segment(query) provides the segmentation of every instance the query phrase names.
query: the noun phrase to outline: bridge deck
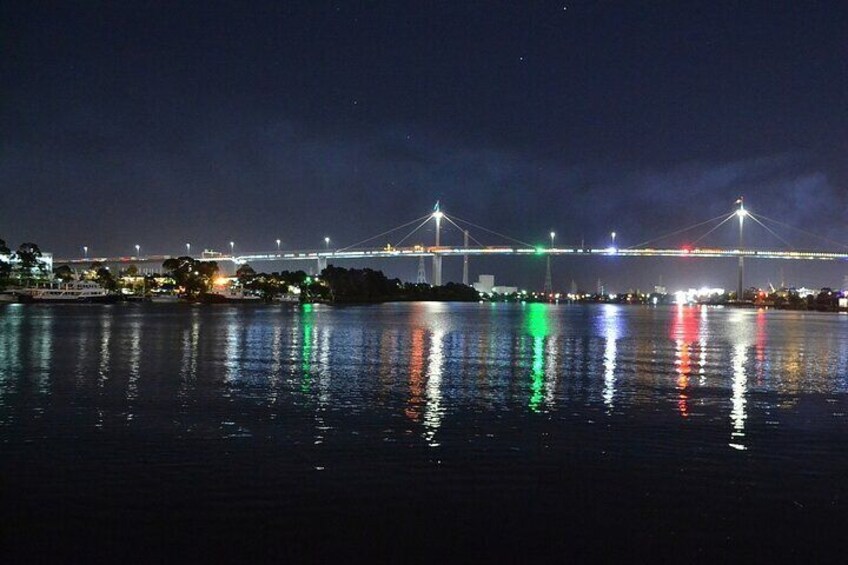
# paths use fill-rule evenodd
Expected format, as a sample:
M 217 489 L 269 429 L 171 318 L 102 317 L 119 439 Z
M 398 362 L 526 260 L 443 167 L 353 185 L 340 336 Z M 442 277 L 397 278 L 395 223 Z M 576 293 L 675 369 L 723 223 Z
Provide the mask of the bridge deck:
M 510 247 L 415 247 L 386 249 L 382 248 L 339 251 L 311 250 L 280 252 L 259 252 L 236 255 L 191 256 L 199 260 L 231 261 L 238 264 L 269 261 L 293 261 L 326 259 L 331 260 L 380 259 L 404 257 L 467 256 L 558 256 L 657 257 L 735 258 L 740 256 L 750 258 L 797 260 L 848 260 L 848 253 L 825 251 L 801 251 L 751 250 L 707 248 L 683 249 L 655 249 L 651 248 L 629 249 L 601 248 L 532 248 Z M 139 256 L 77 258 L 64 258 L 54 259 L 54 264 L 89 264 L 94 262 L 113 263 L 128 263 L 160 262 L 178 255 L 149 255 Z

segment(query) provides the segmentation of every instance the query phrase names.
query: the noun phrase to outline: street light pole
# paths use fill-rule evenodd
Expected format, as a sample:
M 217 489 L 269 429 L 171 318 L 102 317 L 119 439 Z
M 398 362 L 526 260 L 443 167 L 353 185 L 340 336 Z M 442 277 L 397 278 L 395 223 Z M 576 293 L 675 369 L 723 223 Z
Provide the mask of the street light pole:
M 136 252 L 136 256 L 137 258 L 140 257 L 140 245 L 138 244 L 135 245 Z
M 329 249 L 330 238 L 328 237 L 325 237 L 324 239 L 327 252 Z
M 235 245 L 233 241 L 231 241 L 229 242 L 231 249 L 231 256 L 234 256 L 234 245 Z
M 616 235 L 617 235 L 615 231 L 611 232 L 611 239 L 613 249 L 615 247 L 615 243 Z
M 276 239 L 277 250 L 278 252 L 279 253 L 281 249 L 281 241 L 280 239 Z
M 186 243 L 187 256 L 188 254 L 190 257 L 191 252 L 190 249 L 191 249 L 191 245 L 190 243 Z
M 88 246 L 83 246 L 84 256 L 85 259 L 89 258 L 88 257 Z

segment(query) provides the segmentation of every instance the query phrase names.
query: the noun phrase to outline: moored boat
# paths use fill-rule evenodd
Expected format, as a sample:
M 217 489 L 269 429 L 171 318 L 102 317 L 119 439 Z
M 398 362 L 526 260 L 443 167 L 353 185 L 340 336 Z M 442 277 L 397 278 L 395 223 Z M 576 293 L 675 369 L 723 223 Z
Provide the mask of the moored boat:
M 0 303 L 14 303 L 19 301 L 17 293 L 12 291 L 2 291 L 0 294 Z
M 262 301 L 261 297 L 255 294 L 245 293 L 243 289 L 238 287 L 229 287 L 225 288 L 216 288 L 213 292 L 206 294 L 203 298 L 203 302 L 218 303 L 258 303 Z
M 112 303 L 121 300 L 120 295 L 111 293 L 95 282 L 91 281 L 74 281 L 66 283 L 51 284 L 21 289 L 19 296 L 20 302 L 51 303 Z

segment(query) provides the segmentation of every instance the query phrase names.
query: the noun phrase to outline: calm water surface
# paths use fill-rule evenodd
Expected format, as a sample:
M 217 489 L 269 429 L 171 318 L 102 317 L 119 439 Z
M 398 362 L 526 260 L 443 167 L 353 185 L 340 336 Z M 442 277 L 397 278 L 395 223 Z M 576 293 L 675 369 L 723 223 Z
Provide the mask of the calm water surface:
M 759 561 L 780 557 L 844 559 L 848 493 L 848 315 L 706 308 L 419 303 L 361 307 L 195 306 L 0 306 L 0 409 L 2 540 L 9 556 L 60 561 L 147 561 L 161 557 L 184 561 L 320 559 L 422 561 L 427 558 L 512 561 L 623 558 L 629 561 L 726 558 Z

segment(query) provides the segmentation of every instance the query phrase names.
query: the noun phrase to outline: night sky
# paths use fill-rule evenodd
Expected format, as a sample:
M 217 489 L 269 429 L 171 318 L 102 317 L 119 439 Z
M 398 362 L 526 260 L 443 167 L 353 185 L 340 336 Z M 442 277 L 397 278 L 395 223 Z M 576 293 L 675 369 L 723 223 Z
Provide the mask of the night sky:
M 278 237 L 286 248 L 320 247 L 326 234 L 341 247 L 428 213 L 438 198 L 446 212 L 527 241 L 544 243 L 553 229 L 560 244 L 605 245 L 613 229 L 624 247 L 730 211 L 740 193 L 751 210 L 848 244 L 848 2 L 601 2 L 310 2 L 4 2 L 0 8 L 2 91 L 0 111 L 0 237 L 15 244 L 31 240 L 60 256 L 79 256 L 85 243 L 95 255 L 131 255 L 137 242 L 147 253 L 179 253 L 189 241 L 195 249 L 224 249 L 232 239 L 240 250 L 272 250 Z M 662 274 L 666 283 L 735 286 L 733 262 L 632 261 L 609 258 L 555 261 L 555 285 L 564 288 L 572 278 L 590 288 L 600 276 L 614 287 L 652 285 Z M 792 284 L 840 285 L 848 265 L 766 264 L 752 266 L 750 283 L 779 282 L 779 269 Z M 472 274 L 495 272 L 499 282 L 541 287 L 545 273 L 541 259 L 472 261 Z M 788 230 L 780 234 L 799 248 L 839 248 Z M 417 263 L 376 264 L 392 275 L 414 279 Z M 751 244 L 779 249 L 785 244 L 752 227 Z M 735 235 L 729 227 L 705 242 L 730 245 Z M 460 262 L 445 260 L 445 278 L 459 278 Z M 432 243 L 432 230 L 414 242 Z

